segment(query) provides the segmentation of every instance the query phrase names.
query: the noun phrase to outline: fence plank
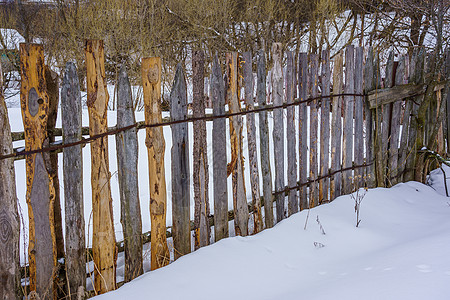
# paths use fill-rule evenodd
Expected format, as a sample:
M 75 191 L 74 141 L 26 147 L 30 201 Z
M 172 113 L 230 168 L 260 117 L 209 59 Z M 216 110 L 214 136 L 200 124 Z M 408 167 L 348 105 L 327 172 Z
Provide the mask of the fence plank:
M 184 255 L 190 253 L 191 249 L 189 220 L 190 221 L 189 209 L 190 207 L 190 197 L 189 158 L 188 127 L 187 123 L 171 124 L 172 134 L 172 147 L 171 151 L 172 165 L 172 209 L 173 231 L 174 254 L 175 260 Z M 172 89 L 170 95 L 170 114 L 173 121 L 187 119 L 187 98 L 186 83 L 184 73 L 181 64 L 178 64 L 175 75 Z
M 86 287 L 85 222 L 84 215 L 83 192 L 83 173 L 82 146 L 80 145 L 63 149 L 63 166 L 65 213 L 66 263 L 66 272 L 68 280 L 68 293 L 76 297 L 81 286 L 80 294 Z M 69 61 L 66 65 L 61 91 L 61 116 L 63 132 L 63 143 L 66 144 L 76 142 L 82 140 L 81 124 L 82 126 L 82 117 L 81 96 L 78 76 L 75 64 Z
M 205 246 L 209 244 L 211 230 L 209 226 L 208 217 L 210 213 L 208 193 L 209 177 L 207 153 L 206 132 L 206 121 L 195 121 L 193 124 L 194 135 L 193 158 L 193 171 L 194 201 L 195 205 L 194 218 L 194 245 L 195 249 Z M 192 54 L 193 84 L 193 103 L 192 105 L 194 117 L 205 117 L 204 82 L 204 71 L 205 65 L 204 52 L 201 50 L 194 50 Z
M 332 98 L 332 117 L 331 148 L 331 171 L 334 172 L 341 169 L 341 140 L 342 128 L 341 130 L 342 123 L 341 119 L 342 103 L 342 96 Z M 342 93 L 343 85 L 343 55 L 341 51 L 335 57 L 333 73 L 333 94 L 338 94 Z M 330 184 L 330 201 L 341 195 L 341 173 L 337 173 L 331 177 Z
M 164 160 L 165 144 L 162 127 L 156 127 L 152 128 L 146 128 L 146 138 L 145 143 L 147 148 L 149 171 L 150 205 L 151 233 L 151 271 L 169 264 L 170 258 L 168 247 L 166 239 L 166 220 L 167 204 L 166 185 Z M 161 59 L 157 57 L 143 58 L 141 66 L 145 115 L 145 124 L 151 124 L 160 123 L 162 119 L 160 103 L 161 103 Z
M 96 266 L 94 274 L 95 278 L 95 288 L 98 293 L 103 293 L 115 289 L 116 285 L 116 257 L 115 238 L 110 183 L 110 179 L 108 151 L 108 137 L 104 137 L 91 142 L 91 175 L 92 193 L 93 225 L 93 259 Z M 87 91 L 87 104 L 89 112 L 90 136 L 103 133 L 107 131 L 107 108 L 109 97 L 106 85 L 104 61 L 104 54 L 103 41 L 97 40 L 87 40 L 86 45 Z
M 307 167 L 308 160 L 307 153 L 307 123 L 308 119 L 307 110 L 307 103 L 302 103 L 299 107 L 299 180 L 301 184 L 305 184 L 308 180 Z M 307 84 L 308 80 L 307 76 L 308 68 L 308 58 L 307 53 L 300 53 L 299 56 L 298 81 L 299 85 L 299 98 L 301 101 L 306 100 L 308 95 Z M 300 205 L 300 210 L 308 208 L 307 191 L 307 187 L 304 185 L 299 189 Z
M 399 147 L 398 149 L 400 130 L 400 122 L 402 106 L 402 100 L 395 102 L 394 101 L 393 105 L 391 127 L 390 148 L 389 157 L 389 171 L 390 169 L 389 180 L 391 185 L 396 185 L 399 181 L 398 174 L 399 168 L 398 164 L 399 154 Z M 396 72 L 395 77 L 395 85 L 402 85 L 404 81 L 405 69 L 405 58 L 406 57 L 402 56 L 399 61 Z
M 246 196 L 244 174 L 243 148 L 242 131 L 243 128 L 241 116 L 230 117 L 231 160 L 227 173 L 232 175 L 233 199 L 235 218 L 235 231 L 236 235 L 244 236 L 248 235 L 248 208 L 246 204 Z M 238 55 L 236 51 L 232 53 L 227 53 L 226 59 L 227 65 L 227 74 L 228 86 L 226 99 L 229 107 L 229 112 L 233 113 L 241 111 L 240 103 L 238 93 L 239 89 L 238 88 Z
M 295 106 L 291 106 L 287 108 L 287 123 L 286 134 L 287 144 L 288 176 L 288 184 L 289 188 L 294 188 L 297 184 L 297 170 L 296 147 L 296 136 L 294 124 L 295 122 Z M 294 102 L 294 91 L 296 87 L 294 79 L 294 61 L 292 51 L 287 51 L 286 83 L 286 99 L 288 104 Z M 298 198 L 296 189 L 291 189 L 288 194 L 288 216 L 298 212 Z
M 26 196 L 29 213 L 29 238 L 30 290 L 38 293 L 41 298 L 56 298 L 56 287 L 54 283 L 53 268 L 57 265 L 56 252 L 55 227 L 52 221 L 54 212 L 53 207 L 55 197 L 52 179 L 45 166 L 48 161 L 48 155 L 38 154 L 26 156 L 27 184 L 27 191 Z M 47 133 L 47 123 L 49 104 L 44 73 L 44 61 L 43 46 L 35 44 L 20 44 L 21 76 L 21 104 L 25 135 L 25 147 L 27 151 L 41 148 L 48 144 Z
M 263 225 L 260 198 L 260 191 L 258 167 L 258 162 L 256 140 L 256 136 L 255 117 L 254 112 L 246 116 L 249 159 L 251 185 L 254 223 L 254 232 L 255 234 L 263 230 Z M 252 54 L 250 51 L 243 54 L 244 65 L 243 68 L 243 72 L 245 88 L 245 99 L 246 109 L 250 110 L 254 109 L 254 102 L 253 98 L 254 88 L 254 81 L 252 69 Z
M 372 111 L 370 106 L 366 100 L 365 105 L 365 115 L 366 119 L 365 123 L 366 139 L 366 164 L 368 164 L 366 169 L 366 173 L 367 187 L 372 188 L 376 187 L 375 164 L 375 144 L 374 123 L 376 114 Z M 371 91 L 376 89 L 375 72 L 373 62 L 373 49 L 374 48 L 370 47 L 366 58 L 364 70 L 364 90 L 365 94 Z
M 318 184 L 316 181 L 318 177 L 318 114 L 319 100 L 313 100 L 310 104 L 310 170 L 309 175 L 312 182 L 310 185 L 310 195 L 309 199 L 311 208 L 318 205 Z M 318 54 L 310 54 L 310 63 L 309 84 L 310 95 L 313 99 L 318 96 Z
M 223 118 L 213 120 L 213 145 L 213 173 L 214 195 L 214 223 L 215 241 L 218 241 L 229 236 L 228 223 L 228 207 L 227 184 L 227 166 L 226 143 L 226 120 Z M 225 90 L 223 77 L 218 58 L 216 54 L 213 61 L 212 68 L 211 85 L 210 90 L 214 116 L 224 115 L 225 111 Z
M 260 147 L 262 179 L 263 183 L 264 211 L 265 211 L 265 222 L 266 228 L 271 228 L 274 224 L 273 207 L 272 184 L 272 177 L 269 154 L 269 131 L 267 115 L 267 111 L 259 112 Z M 264 50 L 260 50 L 258 54 L 257 65 L 257 92 L 256 94 L 258 101 L 259 108 L 266 106 L 266 67 Z
M 0 225 L 0 235 L 1 239 L 0 248 L 0 299 L 21 299 L 21 276 L 19 266 L 20 261 L 19 248 L 20 228 L 19 217 L 17 207 L 17 201 L 14 164 L 14 158 L 0 160 Z M 11 131 L 6 104 L 4 98 L 3 89 L 0 89 L 0 155 L 6 155 L 13 152 L 13 146 L 11 136 Z M 3 75 L 0 61 L 0 87 L 3 87 Z
M 283 109 L 279 108 L 280 109 L 274 109 L 273 114 L 273 121 L 274 125 L 273 132 L 274 154 L 275 166 L 275 192 L 277 193 L 275 196 L 277 216 L 277 223 L 285 218 L 285 198 L 284 193 L 280 193 L 284 190 L 284 132 Z M 282 59 L 282 47 L 281 43 L 273 43 L 272 50 L 272 56 L 274 64 L 272 71 L 272 82 L 273 90 L 272 99 L 275 106 L 283 104 L 284 95 L 283 86 Z
M 343 168 L 348 168 L 352 167 L 353 157 L 353 128 L 354 112 L 355 96 L 345 96 L 344 99 L 343 138 L 343 151 L 342 162 Z M 355 92 L 355 80 L 354 73 L 355 69 L 354 52 L 354 45 L 350 45 L 346 47 L 345 56 L 345 83 L 344 92 L 350 94 Z M 343 171 L 342 186 L 343 194 L 349 194 L 353 191 L 352 180 L 352 170 Z
M 355 137 L 354 154 L 355 164 L 359 166 L 364 163 L 364 97 L 360 97 L 356 96 L 355 99 Z M 355 50 L 355 94 L 363 94 L 363 48 L 358 46 Z M 354 172 L 357 188 L 364 187 L 364 182 L 367 180 L 364 177 L 364 168 L 357 168 Z
M 321 85 L 322 90 L 321 92 L 323 97 L 321 103 L 321 119 L 320 134 L 321 138 L 320 149 L 320 177 L 327 175 L 329 171 L 330 143 L 330 99 L 326 96 L 330 96 L 330 58 L 328 50 L 323 50 L 322 53 Z M 328 196 L 329 182 L 329 178 L 324 178 L 319 181 L 319 204 L 321 204 L 329 201 Z
M 116 134 L 116 145 L 119 187 L 120 193 L 121 220 L 124 237 L 125 267 L 125 276 L 124 281 L 128 282 L 137 277 L 143 273 L 142 248 L 142 226 L 138 182 L 138 151 L 137 128 L 132 129 Z M 125 67 L 123 64 L 119 72 L 117 87 L 117 124 L 118 128 L 123 128 L 135 124 L 135 118 L 132 97 L 131 87 Z

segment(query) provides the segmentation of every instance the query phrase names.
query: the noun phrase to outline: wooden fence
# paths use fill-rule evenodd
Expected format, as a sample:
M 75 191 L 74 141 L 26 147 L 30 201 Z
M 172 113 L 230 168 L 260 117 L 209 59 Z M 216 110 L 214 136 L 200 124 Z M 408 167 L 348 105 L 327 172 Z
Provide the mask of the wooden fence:
M 192 251 L 190 237 L 193 229 L 195 250 L 211 243 L 211 225 L 216 241 L 229 236 L 228 221 L 234 219 L 235 233 L 243 236 L 256 233 L 295 213 L 330 201 L 343 194 L 349 194 L 362 187 L 390 186 L 408 180 L 424 181 L 432 163 L 432 153 L 446 153 L 447 143 L 448 66 L 440 78 L 428 76 L 433 68 L 433 57 L 417 48 L 411 57 L 402 56 L 395 62 L 393 52 L 389 55 L 384 72 L 380 70 L 378 54 L 370 47 L 364 60 L 364 49 L 350 46 L 330 59 L 330 51 L 324 50 L 321 55 L 301 53 L 296 57 L 289 51 L 283 53 L 281 44 L 273 44 L 270 78 L 266 80 L 267 68 L 264 53 L 227 53 L 224 68 L 216 55 L 212 60 L 209 98 L 213 105 L 213 115 L 205 115 L 205 57 L 201 49 L 192 52 L 193 90 L 192 116 L 188 113 L 186 80 L 183 68 L 178 64 L 170 97 L 170 119 L 163 119 L 161 111 L 161 59 L 155 57 L 142 59 L 142 79 L 145 107 L 145 122 L 136 122 L 131 97 L 131 89 L 125 68 L 121 68 L 117 84 L 117 127 L 107 128 L 107 106 L 109 98 L 106 84 L 102 41 L 86 41 L 87 101 L 90 128 L 82 128 L 80 87 L 74 63 L 67 63 L 61 86 L 62 129 L 54 129 L 59 100 L 57 75 L 45 67 L 42 45 L 21 44 L 21 105 L 25 132 L 11 134 L 4 99 L 0 98 L 0 284 L 0 298 L 18 299 L 23 292 L 31 291 L 44 299 L 85 297 L 86 261 L 94 261 L 94 293 L 103 293 L 116 288 L 116 263 L 118 251 L 125 251 L 125 282 L 143 274 L 142 244 L 151 241 L 151 270 L 163 267 L 171 261 L 166 237 L 172 236 L 175 259 Z M 29 268 L 19 268 L 19 230 L 13 161 L 24 157 L 27 169 L 27 200 L 29 215 Z M 138 189 L 137 156 L 138 146 L 137 131 L 146 128 L 145 144 L 148 150 L 151 232 L 142 235 Z M 91 148 L 93 224 L 92 249 L 86 249 L 82 185 L 82 147 L 89 142 Z M 124 238 L 123 244 L 115 240 L 109 168 L 108 135 L 116 137 L 121 216 Z M 165 144 L 162 127 L 169 125 L 172 133 L 171 165 L 172 199 L 167 199 L 164 158 Z M 62 152 L 64 160 L 65 240 L 62 235 L 56 152 Z M 206 121 L 212 121 L 213 162 L 208 162 Z M 166 227 L 166 201 L 172 201 L 173 224 L 170 232 Z M 193 181 L 195 211 L 192 222 L 189 213 L 191 173 Z M 189 153 L 188 122 L 193 122 L 194 134 L 193 156 Z M 228 175 L 232 177 L 233 208 L 229 212 L 227 182 Z M 229 121 L 231 157 L 226 156 L 226 117 Z M 247 138 L 249 171 L 244 170 L 243 138 Z M 245 173 L 250 175 L 252 201 L 247 203 Z M 12 141 L 25 139 L 25 151 L 13 150 Z M 29 289 L 21 287 L 21 278 L 29 277 Z M 247 137 L 243 136 L 243 115 L 246 115 Z M 273 114 L 273 130 L 270 138 L 269 114 Z M 213 208 L 209 207 L 209 191 L 213 188 Z M 63 144 L 52 143 L 57 135 L 63 136 Z M 189 170 L 189 159 L 193 159 L 193 170 Z M 213 172 L 213 184 L 209 182 L 209 172 Z M 275 169 L 271 170 L 270 163 L 272 156 Z M 244 95 L 240 95 L 240 86 L 244 86 Z M 259 122 L 259 133 L 256 128 L 256 116 Z M 273 154 L 268 150 L 273 142 Z M 254 225 L 249 226 L 250 214 Z

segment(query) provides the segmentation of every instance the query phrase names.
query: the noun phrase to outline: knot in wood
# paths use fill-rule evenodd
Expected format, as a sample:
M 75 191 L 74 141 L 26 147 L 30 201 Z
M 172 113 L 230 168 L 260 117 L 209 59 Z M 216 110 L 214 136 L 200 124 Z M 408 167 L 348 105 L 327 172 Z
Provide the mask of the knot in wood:
M 147 75 L 148 79 L 151 84 L 155 84 L 158 83 L 159 75 L 159 70 L 158 65 L 153 65 L 149 70 Z
M 12 234 L 13 234 L 12 230 L 12 226 L 10 222 L 10 217 L 9 219 L 8 215 L 4 209 L 0 213 L 0 243 L 5 244 L 12 239 Z

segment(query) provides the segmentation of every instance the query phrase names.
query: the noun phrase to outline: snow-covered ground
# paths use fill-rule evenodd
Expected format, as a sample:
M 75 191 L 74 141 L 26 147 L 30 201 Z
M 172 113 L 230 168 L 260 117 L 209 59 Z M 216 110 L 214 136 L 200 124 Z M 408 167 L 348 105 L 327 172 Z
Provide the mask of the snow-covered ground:
M 437 169 L 431 176 L 432 187 L 415 182 L 401 183 L 389 189 L 379 188 L 367 191 L 361 205 L 361 222 L 358 229 L 356 225 L 355 204 L 351 196 L 341 196 L 331 203 L 310 210 L 307 222 L 308 211 L 303 211 L 256 235 L 247 237 L 231 237 L 183 257 L 166 267 L 145 274 L 115 291 L 99 296 L 95 299 L 184 299 L 341 299 L 450 299 L 450 199 L 444 196 L 442 173 Z M 446 173 L 450 175 L 450 168 L 446 168 Z

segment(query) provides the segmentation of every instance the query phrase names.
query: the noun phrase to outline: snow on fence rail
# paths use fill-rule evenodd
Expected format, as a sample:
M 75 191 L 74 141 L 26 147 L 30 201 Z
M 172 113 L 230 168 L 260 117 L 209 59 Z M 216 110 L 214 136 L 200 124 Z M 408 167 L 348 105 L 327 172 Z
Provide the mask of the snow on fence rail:
M 202 50 L 193 51 L 193 116 L 188 118 L 185 76 L 180 64 L 177 69 L 170 98 L 170 119 L 163 119 L 160 108 L 161 94 L 161 60 L 157 58 L 142 59 L 142 73 L 145 108 L 145 122 L 135 122 L 130 85 L 125 68 L 121 69 L 118 79 L 118 120 L 116 128 L 107 128 L 106 109 L 109 97 L 106 87 L 102 41 L 94 40 L 86 42 L 86 56 L 89 120 L 90 128 L 81 128 L 81 101 L 79 84 L 74 64 L 67 63 L 61 89 L 62 129 L 55 128 L 58 99 L 58 78 L 44 64 L 42 45 L 21 44 L 21 105 L 25 132 L 11 134 L 4 99 L 0 96 L 0 242 L 0 294 L 15 299 L 22 293 L 21 278 L 29 277 L 29 290 L 39 294 L 41 299 L 84 296 L 86 281 L 86 261 L 94 260 L 94 293 L 103 293 L 116 288 L 116 258 L 119 250 L 125 252 L 125 281 L 129 281 L 143 273 L 142 248 L 144 242 L 151 241 L 151 270 L 163 267 L 171 261 L 166 237 L 173 237 L 174 259 L 191 252 L 190 233 L 194 231 L 194 249 L 209 245 L 212 225 L 216 241 L 229 236 L 228 221 L 234 219 L 236 234 L 244 236 L 267 228 L 298 211 L 331 201 L 340 195 L 350 193 L 361 187 L 390 186 L 402 181 L 413 180 L 424 181 L 430 167 L 425 153 L 419 151 L 424 147 L 445 154 L 447 122 L 445 109 L 448 101 L 448 81 L 427 80 L 424 71 L 427 59 L 423 49 L 416 49 L 411 57 L 402 56 L 395 63 L 393 53 L 389 56 L 383 82 L 376 53 L 370 48 L 364 63 L 363 49 L 349 46 L 334 58 L 333 72 L 328 50 L 320 55 L 302 53 L 296 58 L 288 50 L 285 75 L 282 67 L 283 55 L 281 44 L 274 44 L 271 77 L 273 105 L 266 105 L 266 70 L 264 52 L 258 52 L 255 69 L 251 52 L 243 53 L 243 62 L 237 52 L 226 54 L 225 81 L 217 56 L 213 59 L 209 92 L 213 105 L 213 115 L 205 115 L 204 94 L 205 59 Z M 27 199 L 29 214 L 29 268 L 19 268 L 19 226 L 16 202 L 13 160 L 24 158 L 27 166 Z M 151 233 L 142 234 L 137 177 L 137 131 L 145 128 L 149 162 Z M 93 217 L 93 248 L 86 252 L 83 209 L 81 148 L 88 142 L 91 146 Z M 121 214 L 124 236 L 123 243 L 115 240 L 111 197 L 107 135 L 116 135 Z M 163 126 L 169 126 L 172 132 L 172 199 L 167 199 L 165 178 Z M 247 203 L 244 178 L 243 119 L 246 115 L 252 201 Z M 63 151 L 66 237 L 62 236 L 57 154 Z M 275 171 L 273 176 L 270 167 L 268 111 L 273 111 L 274 120 L 273 141 Z M 207 161 L 205 121 L 213 121 L 213 163 Z M 210 214 L 208 167 L 213 167 L 214 215 Z M 189 178 L 193 171 L 195 211 L 192 222 L 189 214 L 190 188 Z M 194 155 L 189 155 L 187 122 L 194 122 Z M 230 119 L 231 156 L 227 161 L 225 117 Z M 172 201 L 173 226 L 169 232 L 166 226 L 167 200 Z M 232 175 L 233 210 L 228 209 L 227 178 Z M 241 77 L 245 88 L 245 110 L 241 106 L 239 88 Z M 25 139 L 25 150 L 14 150 L 11 141 Z M 256 98 L 258 106 L 254 107 L 254 68 L 257 72 Z M 256 135 L 255 113 L 259 119 L 259 142 Z M 63 144 L 53 143 L 56 135 L 63 135 Z M 189 170 L 189 159 L 194 159 L 194 170 Z M 286 132 L 284 111 L 287 110 Z M 254 224 L 249 226 L 250 213 Z M 272 178 L 276 187 L 272 191 Z

